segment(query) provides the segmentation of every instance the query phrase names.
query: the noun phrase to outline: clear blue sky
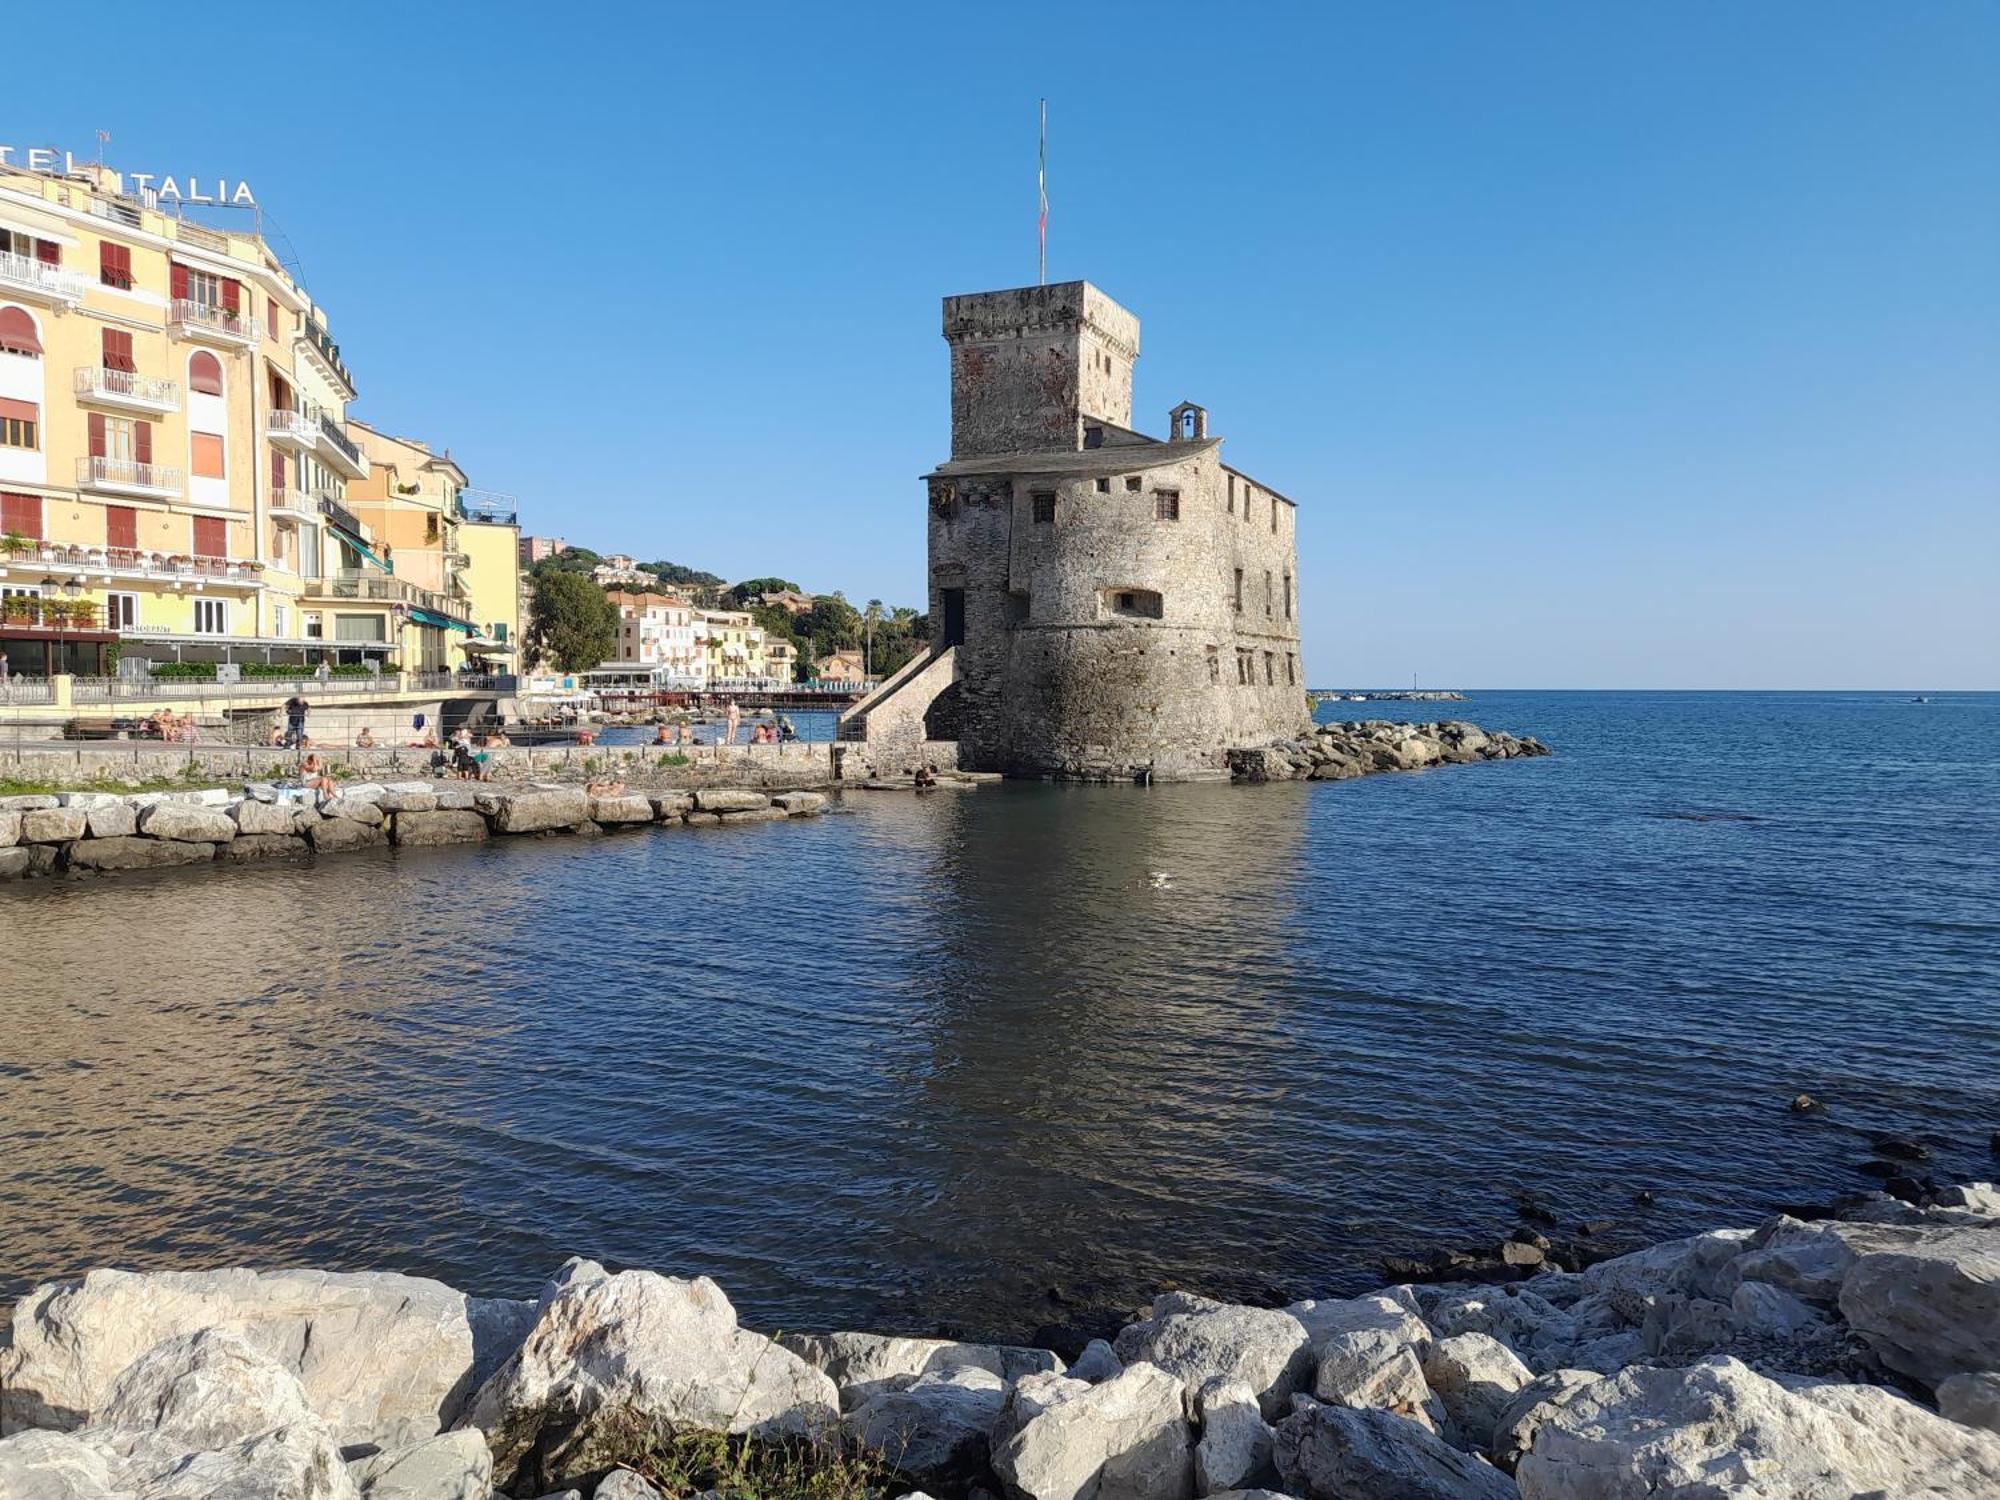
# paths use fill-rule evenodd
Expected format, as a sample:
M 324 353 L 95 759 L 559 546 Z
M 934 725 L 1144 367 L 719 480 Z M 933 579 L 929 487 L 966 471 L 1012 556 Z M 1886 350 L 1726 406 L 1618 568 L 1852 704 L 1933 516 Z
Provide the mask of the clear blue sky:
M 1152 431 L 1183 396 L 1205 403 L 1234 463 L 1299 499 L 1304 635 L 1313 681 L 1487 686 L 2000 687 L 2000 7 L 1992 3 L 1812 4 L 638 6 L 515 4 L 208 8 L 195 31 L 170 8 L 98 7 L 85 60 L 54 36 L 0 106 L 0 140 L 89 152 L 98 126 L 125 169 L 244 175 L 292 242 L 363 387 L 357 415 L 449 446 L 478 484 L 519 494 L 524 525 L 597 547 L 921 605 L 924 472 L 948 444 L 940 295 L 1034 280 L 1034 101 L 1050 99 L 1051 279 L 1091 278 L 1145 321 L 1136 405 Z

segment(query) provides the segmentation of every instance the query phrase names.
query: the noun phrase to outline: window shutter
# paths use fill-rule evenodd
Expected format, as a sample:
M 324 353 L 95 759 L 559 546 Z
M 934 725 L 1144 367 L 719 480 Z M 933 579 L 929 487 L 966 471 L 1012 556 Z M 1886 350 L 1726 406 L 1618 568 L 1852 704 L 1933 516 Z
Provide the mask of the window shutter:
M 175 262 L 170 269 L 170 294 L 173 299 L 184 300 L 189 297 L 189 273 L 187 267 Z
M 194 555 L 215 558 L 227 557 L 227 522 L 219 517 L 194 517 L 193 522 Z
M 104 240 L 100 245 L 100 280 L 103 284 L 124 288 L 130 288 L 129 250 L 125 247 Z
M 89 413 L 88 418 L 88 434 L 89 456 L 95 458 L 106 457 L 106 443 L 105 416 L 100 413 Z
M 136 362 L 133 350 L 133 335 L 128 331 L 105 328 L 102 333 L 103 352 L 102 357 L 103 367 L 108 370 L 136 373 Z
M 189 362 L 189 387 L 192 392 L 217 396 L 223 395 L 222 371 L 219 359 L 206 351 L 198 351 Z
M 129 549 L 137 549 L 136 509 L 124 506 L 106 506 L 107 546 Z
M 40 540 L 42 536 L 42 504 L 39 497 L 19 494 L 0 494 L 0 533 L 17 532 L 31 540 Z
M 266 301 L 266 318 L 269 336 L 275 341 L 280 337 L 279 308 L 274 298 L 267 296 Z
M 134 456 L 137 463 L 150 465 L 152 461 L 151 424 L 147 422 L 135 422 L 134 427 Z
M 221 284 L 221 299 L 224 310 L 231 314 L 240 313 L 242 285 L 233 279 L 222 279 Z
M 60 265 L 60 246 L 55 242 L 38 238 L 35 242 L 36 259 L 41 263 L 53 266 Z
M 271 461 L 271 485 L 274 493 L 285 491 L 287 478 L 285 457 L 283 453 L 273 448 L 270 455 Z

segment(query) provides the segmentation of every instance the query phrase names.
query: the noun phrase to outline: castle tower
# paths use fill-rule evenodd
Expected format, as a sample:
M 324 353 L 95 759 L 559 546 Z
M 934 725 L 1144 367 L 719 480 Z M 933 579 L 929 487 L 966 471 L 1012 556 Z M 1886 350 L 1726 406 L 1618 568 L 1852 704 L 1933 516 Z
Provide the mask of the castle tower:
M 1132 408 L 1132 369 L 1139 352 L 1139 319 L 1091 284 L 1082 281 L 947 297 L 943 307 L 943 333 L 951 348 L 952 459 L 1027 452 L 1078 451 L 1086 445 L 1085 429 L 1097 423 L 1130 429 Z

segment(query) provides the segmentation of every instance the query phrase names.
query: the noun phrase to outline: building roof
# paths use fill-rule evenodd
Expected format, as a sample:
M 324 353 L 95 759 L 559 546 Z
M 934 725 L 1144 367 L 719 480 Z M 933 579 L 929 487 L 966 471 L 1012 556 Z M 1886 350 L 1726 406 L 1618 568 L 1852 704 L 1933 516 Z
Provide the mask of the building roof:
M 1122 445 L 1075 451 L 1060 450 L 990 455 L 947 461 L 923 477 L 927 479 L 1003 474 L 1082 478 L 1116 475 L 1168 465 L 1219 447 L 1222 440 L 1218 436 L 1198 439 L 1171 440 L 1141 445 Z

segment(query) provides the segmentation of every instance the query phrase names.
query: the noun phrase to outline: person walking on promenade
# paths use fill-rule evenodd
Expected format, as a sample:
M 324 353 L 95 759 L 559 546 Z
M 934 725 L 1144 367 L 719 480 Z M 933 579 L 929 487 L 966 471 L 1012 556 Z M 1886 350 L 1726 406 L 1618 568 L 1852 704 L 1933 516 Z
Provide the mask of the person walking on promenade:
M 287 723 L 286 744 L 288 748 L 298 748 L 303 746 L 305 738 L 305 724 L 310 705 L 307 699 L 301 694 L 294 694 L 284 705 Z
M 736 699 L 730 698 L 725 715 L 726 731 L 726 743 L 733 745 L 736 741 L 742 718 L 740 705 Z

